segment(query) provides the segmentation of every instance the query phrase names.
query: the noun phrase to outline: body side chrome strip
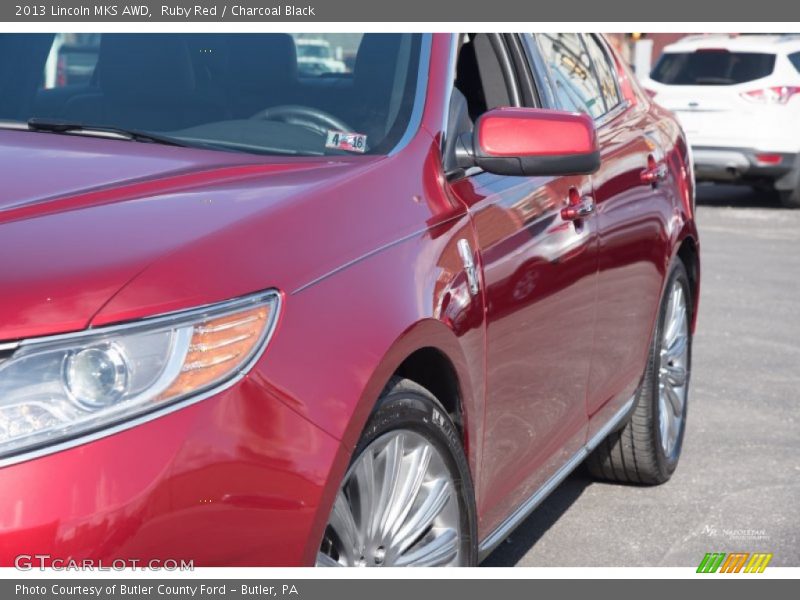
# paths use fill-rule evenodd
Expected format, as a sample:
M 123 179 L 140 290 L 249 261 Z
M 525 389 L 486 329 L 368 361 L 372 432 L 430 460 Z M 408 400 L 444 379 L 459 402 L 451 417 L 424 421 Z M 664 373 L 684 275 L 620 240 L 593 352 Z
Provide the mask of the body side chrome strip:
M 479 544 L 479 561 L 483 560 L 526 518 L 532 513 L 535 509 L 589 454 L 596 446 L 628 416 L 634 405 L 636 396 L 634 395 L 622 406 L 606 424 L 557 471 L 527 500 L 521 505 Z
M 505 539 L 573 470 L 589 455 L 585 445 L 571 458 L 525 502 L 521 505 L 486 538 L 479 544 L 479 557 L 481 561 Z
M 635 405 L 636 394 L 633 395 L 609 420 L 606 424 L 597 431 L 588 441 L 586 445 L 588 452 L 592 451 L 630 414 Z

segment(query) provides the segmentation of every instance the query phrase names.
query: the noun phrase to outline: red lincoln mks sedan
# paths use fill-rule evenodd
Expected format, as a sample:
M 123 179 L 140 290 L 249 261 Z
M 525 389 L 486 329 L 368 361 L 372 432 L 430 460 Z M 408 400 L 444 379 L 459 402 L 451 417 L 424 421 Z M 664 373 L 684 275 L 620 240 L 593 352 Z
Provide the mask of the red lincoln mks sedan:
M 617 54 L 596 34 L 471 34 L 131 34 L 14 34 L 0 36 L 0 174 L 0 565 L 14 565 L 22 554 L 54 560 L 134 561 L 191 560 L 196 565 L 476 565 L 581 462 L 598 478 L 638 484 L 664 483 L 677 467 L 685 425 L 699 274 L 692 163 L 683 133 L 671 114 L 649 101 Z M 297 68 L 299 44 L 327 47 L 330 54 Z

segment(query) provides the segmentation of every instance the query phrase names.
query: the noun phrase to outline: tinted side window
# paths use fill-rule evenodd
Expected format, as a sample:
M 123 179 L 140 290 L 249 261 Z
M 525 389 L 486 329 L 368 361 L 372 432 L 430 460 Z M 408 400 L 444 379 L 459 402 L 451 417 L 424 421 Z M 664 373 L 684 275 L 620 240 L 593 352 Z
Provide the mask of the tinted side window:
M 788 57 L 792 64 L 799 73 L 800 73 L 800 52 L 796 52 L 794 53 L 789 55 Z
M 773 72 L 776 58 L 774 54 L 760 53 L 734 52 L 714 49 L 701 49 L 694 52 L 674 52 L 662 54 L 651 75 L 652 80 L 669 85 L 734 85 L 766 77 Z
M 619 97 L 617 87 L 615 70 L 610 63 L 608 55 L 594 35 L 587 35 L 584 39 L 590 56 L 594 64 L 595 70 L 608 111 L 619 103 Z
M 501 66 L 500 60 L 491 42 L 489 34 L 479 33 L 471 36 L 465 36 L 459 51 L 457 66 L 456 88 L 463 94 L 466 99 L 469 110 L 470 118 L 474 121 L 487 110 L 512 104 L 509 89 L 510 83 L 505 80 Z
M 606 111 L 601 91 L 592 69 L 589 57 L 579 34 L 541 34 L 537 36 L 543 55 L 550 68 L 559 107 L 565 110 L 584 112 L 595 118 L 600 116 Z

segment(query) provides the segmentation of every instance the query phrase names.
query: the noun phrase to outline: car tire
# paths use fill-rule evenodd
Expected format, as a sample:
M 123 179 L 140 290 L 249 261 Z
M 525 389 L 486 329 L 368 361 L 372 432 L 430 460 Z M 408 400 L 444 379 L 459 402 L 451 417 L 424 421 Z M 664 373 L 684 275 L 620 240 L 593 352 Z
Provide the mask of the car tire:
M 644 376 L 637 394 L 635 407 L 630 418 L 622 428 L 610 434 L 587 458 L 586 467 L 595 478 L 613 482 L 652 485 L 664 483 L 672 476 L 680 457 L 686 420 L 689 379 L 691 368 L 691 343 L 692 301 L 691 288 L 685 266 L 677 259 L 671 268 L 660 307 L 658 320 Z M 680 360 L 674 360 L 664 347 L 669 335 L 678 335 L 672 342 L 685 344 L 685 352 Z M 683 302 L 684 317 L 682 325 L 671 325 L 671 319 L 679 316 L 672 313 L 672 302 Z M 679 388 L 663 389 L 678 379 L 673 372 L 682 369 L 683 386 Z M 681 390 L 682 398 L 677 415 L 670 393 Z M 685 339 L 680 343 L 680 335 L 669 327 L 679 327 Z M 664 428 L 661 421 L 669 417 Z
M 785 208 L 796 209 L 800 208 L 800 184 L 796 190 L 783 190 L 779 191 L 781 205 Z
M 477 564 L 477 530 L 474 494 L 470 472 L 459 432 L 445 409 L 427 389 L 407 379 L 393 378 L 385 389 L 364 430 L 334 503 L 317 559 L 317 566 L 473 566 Z

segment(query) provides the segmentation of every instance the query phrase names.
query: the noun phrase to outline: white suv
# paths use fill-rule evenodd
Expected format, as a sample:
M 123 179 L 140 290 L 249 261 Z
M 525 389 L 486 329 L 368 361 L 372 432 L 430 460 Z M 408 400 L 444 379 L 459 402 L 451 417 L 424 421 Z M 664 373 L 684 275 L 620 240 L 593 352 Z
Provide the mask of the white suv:
M 666 48 L 643 85 L 659 104 L 675 112 L 684 128 L 693 151 L 697 180 L 738 182 L 760 187 L 773 187 L 778 190 L 785 205 L 800 209 L 800 35 L 704 35 L 687 37 Z

